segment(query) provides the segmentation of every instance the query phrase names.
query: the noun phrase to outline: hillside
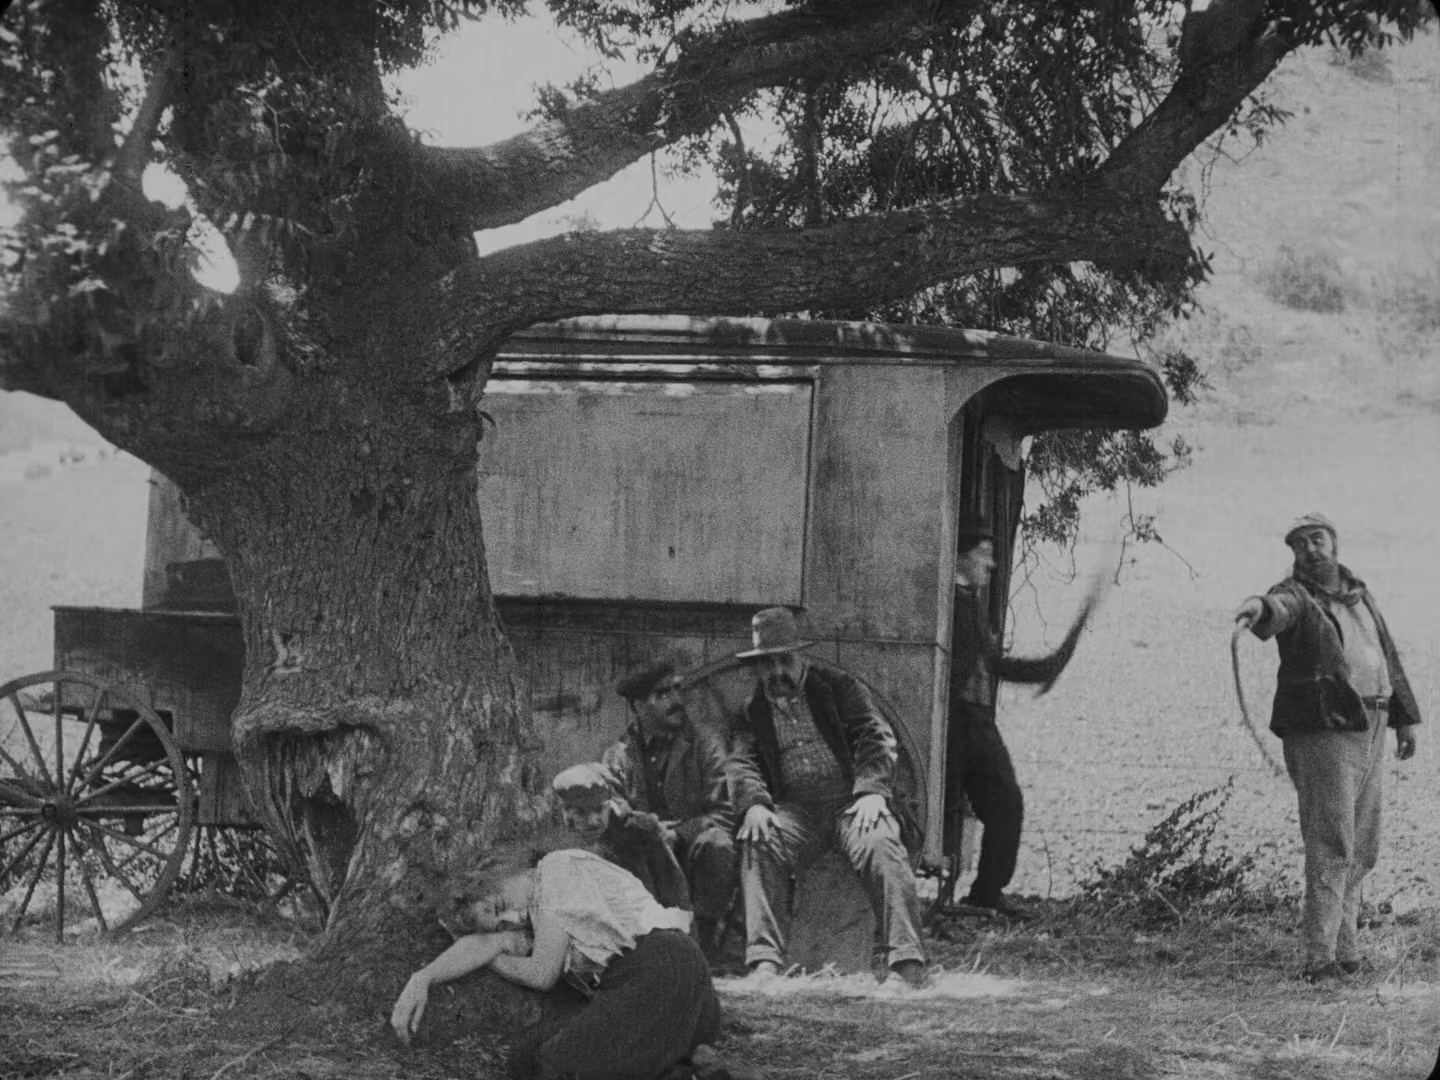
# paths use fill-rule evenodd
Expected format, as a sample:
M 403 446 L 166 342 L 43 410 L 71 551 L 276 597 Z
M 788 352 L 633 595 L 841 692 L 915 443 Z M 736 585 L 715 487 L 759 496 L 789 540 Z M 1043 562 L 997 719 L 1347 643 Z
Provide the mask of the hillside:
M 1440 463 L 1440 216 L 1432 188 L 1440 166 L 1440 43 L 1433 33 L 1379 62 L 1339 63 L 1321 50 L 1286 64 L 1273 82 L 1273 100 L 1295 116 L 1241 162 L 1191 163 L 1188 180 L 1207 183 L 1205 249 L 1214 252 L 1215 276 L 1202 290 L 1204 312 L 1171 335 L 1211 373 L 1212 388 L 1198 406 L 1173 409 L 1167 429 L 1195 447 L 1194 465 L 1157 490 L 1135 493 L 1135 512 L 1153 515 L 1169 549 L 1146 547 L 1126 569 L 1066 677 L 1046 700 L 1009 691 L 1003 720 L 1029 800 L 1020 890 L 1067 892 L 1099 859 L 1116 860 L 1176 803 L 1235 774 L 1236 791 L 1222 832 L 1239 849 L 1263 848 L 1283 876 L 1298 870 L 1298 830 L 1289 783 L 1271 778 L 1241 725 L 1229 664 L 1230 614 L 1246 595 L 1262 591 L 1289 569 L 1281 535 L 1294 516 L 1319 508 L 1339 524 L 1342 560 L 1370 583 L 1398 640 L 1423 711 L 1433 723 L 1440 703 L 1440 612 L 1435 608 L 1429 533 L 1440 516 L 1440 487 L 1432 480 Z M 1431 730 L 1414 761 L 1390 770 L 1386 847 L 1371 895 L 1406 906 L 1436 899 L 1440 846 L 1430 838 L 1439 747 Z M 1028 595 L 1017 602 L 1017 648 L 1024 651 L 1054 638 L 1080 591 L 1043 574 L 1040 620 Z M 1267 725 L 1274 651 L 1247 636 L 1240 641 L 1247 696 L 1258 727 Z M 1082 570 L 1101 557 L 1125 504 L 1119 498 L 1087 507 L 1091 543 L 1078 554 Z M 1263 736 L 1277 758 L 1278 739 Z

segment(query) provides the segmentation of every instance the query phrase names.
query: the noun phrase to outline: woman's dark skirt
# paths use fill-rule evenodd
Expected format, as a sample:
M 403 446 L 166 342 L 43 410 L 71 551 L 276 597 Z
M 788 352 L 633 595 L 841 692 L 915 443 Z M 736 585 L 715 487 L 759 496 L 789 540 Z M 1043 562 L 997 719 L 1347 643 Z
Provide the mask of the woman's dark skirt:
M 538 1048 L 538 1075 L 545 1080 L 654 1080 L 702 1044 L 714 1042 L 719 1035 L 720 1009 L 706 960 L 692 937 L 678 930 L 655 930 L 639 939 L 635 948 L 614 958 L 601 977 L 592 999 Z

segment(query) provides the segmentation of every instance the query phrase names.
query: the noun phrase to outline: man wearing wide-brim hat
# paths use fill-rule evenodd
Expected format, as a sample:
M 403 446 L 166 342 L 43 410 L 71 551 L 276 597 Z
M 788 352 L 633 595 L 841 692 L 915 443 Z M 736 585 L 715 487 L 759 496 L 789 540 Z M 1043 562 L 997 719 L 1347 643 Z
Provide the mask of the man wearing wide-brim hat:
M 1302 977 L 1309 982 L 1358 973 L 1364 967 L 1357 941 L 1362 882 L 1378 859 L 1386 729 L 1395 729 L 1397 759 L 1406 760 L 1415 753 L 1419 709 L 1387 626 L 1365 584 L 1339 563 L 1337 527 L 1323 514 L 1310 513 L 1294 522 L 1284 536 L 1294 558 L 1292 573 L 1262 596 L 1249 597 L 1237 611 L 1234 619 L 1264 641 L 1275 637 L 1280 659 L 1270 730 L 1282 739 L 1285 765 L 1297 791 L 1306 880 L 1302 925 L 1306 957 Z
M 887 949 L 887 963 L 894 978 L 915 986 L 925 981 L 917 886 L 892 801 L 897 755 L 895 734 L 861 683 L 846 673 L 812 664 L 800 650 L 811 644 L 802 638 L 794 613 L 783 607 L 760 610 L 752 620 L 753 647 L 736 655 L 754 665 L 758 684 L 731 736 L 729 770 L 736 815 L 741 816 L 741 884 L 746 916 L 746 962 L 757 976 L 782 971 L 792 912 L 794 880 L 830 846 L 842 852 L 863 881 Z

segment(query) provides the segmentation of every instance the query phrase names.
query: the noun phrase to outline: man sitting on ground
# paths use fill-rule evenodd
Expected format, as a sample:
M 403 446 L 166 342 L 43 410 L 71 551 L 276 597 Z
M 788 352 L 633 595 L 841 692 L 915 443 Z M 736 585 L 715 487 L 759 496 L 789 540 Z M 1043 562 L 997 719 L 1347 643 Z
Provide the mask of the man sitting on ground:
M 622 787 L 614 772 L 601 763 L 584 763 L 562 770 L 551 783 L 560 804 L 565 824 L 571 838 L 570 846 L 591 852 L 623 868 L 639 880 L 656 900 L 664 906 L 688 911 L 692 909 L 690 889 L 668 839 L 668 830 L 656 815 L 630 808 L 618 794 Z

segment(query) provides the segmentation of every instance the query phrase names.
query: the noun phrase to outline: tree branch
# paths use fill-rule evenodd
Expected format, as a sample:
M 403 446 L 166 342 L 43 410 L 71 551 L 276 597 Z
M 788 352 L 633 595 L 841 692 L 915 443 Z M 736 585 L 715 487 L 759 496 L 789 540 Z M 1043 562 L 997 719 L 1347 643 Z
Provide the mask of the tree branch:
M 114 164 L 114 173 L 117 180 L 138 187 L 150 155 L 150 144 L 158 128 L 169 99 L 179 55 L 174 49 L 166 52 L 159 68 L 150 81 L 129 133 L 117 152 Z
M 926 5 L 897 3 L 892 0 L 857 0 L 819 15 L 793 10 L 724 26 L 685 42 L 677 59 L 631 85 L 600 94 L 568 110 L 565 115 L 508 140 L 478 148 L 416 147 L 432 194 L 455 207 L 453 212 L 474 231 L 513 223 L 572 198 L 643 157 L 686 136 L 705 132 L 750 94 L 764 88 L 831 75 L 844 63 L 877 58 L 920 45 L 936 24 L 918 10 Z M 944 17 L 951 21 L 980 6 L 980 0 L 946 5 Z
M 824 226 L 785 232 L 646 230 L 570 234 L 500 251 L 451 274 L 441 285 L 432 309 L 447 312 L 430 353 L 442 369 L 453 367 L 490 348 L 516 330 L 537 321 L 591 313 L 769 314 L 876 304 L 990 267 L 1084 260 L 1133 265 L 1184 261 L 1191 255 L 1185 228 L 1163 216 L 1155 200 L 1140 201 L 1095 185 L 1075 189 L 1024 196 L 983 196 L 927 208 L 883 213 Z
M 1111 187 L 1143 197 L 1157 193 L 1186 158 L 1209 137 L 1229 121 L 1241 104 L 1263 84 L 1292 46 L 1262 21 L 1263 0 L 1215 0 L 1206 11 L 1191 11 L 1185 18 L 1180 46 L 1181 74 L 1164 99 L 1115 149 L 1098 172 Z

